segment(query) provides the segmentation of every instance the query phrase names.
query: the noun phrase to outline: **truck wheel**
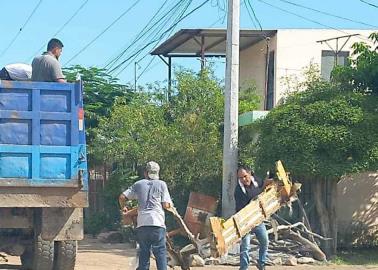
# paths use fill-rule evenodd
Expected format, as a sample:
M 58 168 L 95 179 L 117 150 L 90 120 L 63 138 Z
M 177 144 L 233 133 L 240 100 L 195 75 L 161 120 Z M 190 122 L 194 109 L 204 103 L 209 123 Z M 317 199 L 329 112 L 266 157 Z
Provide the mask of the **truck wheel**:
M 75 266 L 77 249 L 77 241 L 56 241 L 55 244 L 55 260 L 54 258 L 55 263 L 54 270 L 74 270 Z
M 29 270 L 53 270 L 54 250 L 54 241 L 46 241 L 42 239 L 40 235 L 37 235 L 34 240 L 33 246 L 26 248 L 24 253 L 21 256 L 22 269 Z
M 39 234 L 36 238 L 34 246 L 33 263 L 33 270 L 52 270 L 53 268 L 54 252 L 54 242 L 52 241 L 46 241 L 42 239 L 40 235 Z

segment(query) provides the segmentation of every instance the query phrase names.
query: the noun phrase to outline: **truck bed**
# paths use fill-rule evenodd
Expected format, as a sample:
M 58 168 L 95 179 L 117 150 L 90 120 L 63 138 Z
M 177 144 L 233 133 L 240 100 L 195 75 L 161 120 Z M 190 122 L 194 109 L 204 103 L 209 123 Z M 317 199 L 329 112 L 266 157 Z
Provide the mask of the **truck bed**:
M 47 205 L 55 207 L 66 207 L 72 203 L 74 199 L 81 208 L 87 205 L 86 194 L 88 185 L 83 103 L 81 82 L 71 83 L 21 82 L 2 80 L 0 84 L 0 200 L 8 207 L 25 207 L 24 199 L 17 201 L 17 197 L 29 200 L 29 207 L 46 207 Z

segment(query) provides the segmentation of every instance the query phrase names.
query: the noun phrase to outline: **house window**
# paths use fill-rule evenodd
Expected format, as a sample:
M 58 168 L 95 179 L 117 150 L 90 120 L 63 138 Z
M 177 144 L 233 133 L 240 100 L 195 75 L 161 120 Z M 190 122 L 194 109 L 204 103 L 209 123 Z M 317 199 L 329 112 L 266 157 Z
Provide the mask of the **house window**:
M 347 51 L 340 51 L 338 54 L 336 63 L 336 55 L 334 51 L 328 50 L 322 50 L 321 67 L 321 75 L 323 79 L 329 81 L 331 76 L 331 73 L 333 69 L 336 64 L 340 66 L 346 66 L 348 63 L 349 52 Z

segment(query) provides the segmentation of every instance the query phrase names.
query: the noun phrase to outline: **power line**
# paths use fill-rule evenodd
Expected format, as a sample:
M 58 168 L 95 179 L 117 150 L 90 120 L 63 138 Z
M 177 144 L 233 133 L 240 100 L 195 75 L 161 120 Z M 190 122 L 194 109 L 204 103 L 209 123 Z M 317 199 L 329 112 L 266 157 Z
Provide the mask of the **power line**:
M 267 1 L 261 0 L 256 0 L 263 3 L 271 7 L 279 10 L 284 12 L 298 17 L 310 22 L 320 25 L 324 27 L 333 29 L 339 31 L 340 31 L 346 34 L 346 33 L 341 30 L 331 26 L 326 25 L 317 21 L 311 19 L 298 14 L 285 9 L 279 7 L 272 4 L 265 2 Z
M 170 35 L 173 31 L 180 21 L 181 21 L 186 17 L 183 17 L 185 13 L 191 4 L 193 0 L 188 0 L 187 3 L 182 4 L 185 5 L 183 10 L 177 17 L 173 22 L 173 25 L 164 32 L 157 38 L 156 38 L 160 31 L 153 36 L 154 40 L 148 44 L 148 46 L 141 50 L 139 50 L 130 57 L 134 60 L 131 61 L 122 68 L 116 75 L 116 77 L 120 74 L 129 66 L 131 62 L 135 60 L 142 51 L 150 45 L 153 44 L 158 44 L 167 34 Z M 142 58 L 138 60 L 138 62 L 145 58 L 148 54 L 147 52 Z
M 161 64 L 161 63 L 158 62 L 156 63 L 149 68 L 144 71 L 144 73 L 149 72 L 157 66 Z M 140 77 L 142 76 L 138 76 L 138 80 Z M 152 58 L 153 60 L 157 58 Z
M 245 2 L 248 0 L 244 0 L 244 4 L 245 4 L 248 15 L 255 29 L 256 29 L 258 28 L 256 24 L 254 19 L 253 18 L 252 14 L 249 8 L 247 3 Z
M 149 27 L 149 26 L 154 20 L 161 11 L 167 2 L 166 0 L 159 8 L 157 11 L 145 26 L 144 25 L 144 30 L 140 32 L 130 44 L 124 49 L 123 49 L 121 53 L 112 60 L 108 61 L 104 68 L 112 68 L 117 61 L 134 45 L 142 38 L 148 33 L 156 26 L 157 26 L 157 23 L 160 24 L 164 17 L 169 16 L 167 15 L 172 14 L 173 10 L 179 6 L 180 5 L 180 1 L 179 1 L 168 11 L 164 14 L 159 19 L 156 23 Z
M 85 0 L 80 6 L 66 22 L 58 29 L 56 33 L 53 34 L 54 37 L 58 35 L 61 31 L 63 31 L 66 26 L 73 20 L 83 7 L 87 4 L 89 0 Z M 29 57 L 28 62 L 43 49 L 46 45 L 46 43 L 44 43 L 33 55 Z
M 158 43 L 166 34 L 161 34 L 161 32 L 170 19 L 175 16 L 176 12 L 178 11 L 180 7 L 186 4 L 185 10 L 187 9 L 188 5 L 190 5 L 192 0 L 186 0 L 187 2 L 188 3 L 179 2 L 179 7 L 175 12 L 164 20 L 161 20 L 164 18 L 160 18 L 159 22 L 158 30 L 154 31 L 155 33 L 152 37 L 151 33 L 142 43 L 147 43 L 153 40 L 153 44 L 154 45 Z M 126 69 L 132 62 L 136 61 L 137 57 L 144 51 L 137 48 L 130 54 L 132 55 L 132 59 L 115 75 L 116 77 Z M 138 62 L 145 58 L 148 54 L 147 52 L 142 58 L 137 61 Z M 154 40 L 155 39 L 160 35 L 161 36 L 157 39 L 159 40 Z M 115 72 L 115 69 L 114 71 L 111 72 Z
M 188 9 L 192 3 L 192 0 L 189 0 L 184 7 L 184 8 L 181 12 L 173 22 L 173 24 L 176 24 L 182 17 Z M 156 44 L 160 43 L 162 39 L 166 36 L 170 36 L 174 30 L 175 28 L 175 27 L 171 29 L 170 32 L 160 36 L 159 39 L 154 43 Z M 142 61 L 145 57 L 149 55 L 149 53 L 148 53 L 143 56 L 143 57 L 138 60 L 138 62 Z M 158 36 L 158 33 L 157 33 L 152 37 L 155 38 Z M 163 30 L 162 28 L 161 30 Z
M 178 12 L 182 13 L 181 9 L 183 6 L 186 11 L 188 5 L 190 5 L 193 0 L 186 0 L 184 1 L 180 1 L 166 14 L 159 18 L 158 24 L 154 24 L 155 28 L 151 27 L 149 30 L 153 31 L 140 43 L 143 44 L 148 44 L 142 49 L 140 49 L 141 44 L 135 48 L 126 58 L 129 60 L 126 61 L 134 61 L 139 55 L 141 53 L 148 47 L 156 42 L 157 42 L 163 38 L 169 30 L 162 32 L 164 28 L 169 22 L 170 20 L 176 16 Z M 121 67 L 125 63 L 121 63 L 116 66 L 112 68 L 110 72 L 114 72 Z M 132 62 L 126 64 L 118 74 L 119 74 Z M 174 23 L 175 21 L 178 19 L 174 19 Z
M 137 79 L 137 80 L 147 71 L 149 67 L 152 63 L 155 60 L 156 56 L 153 56 L 149 62 L 140 74 Z M 173 23 L 175 23 L 179 20 L 180 20 L 187 10 L 192 2 L 190 0 L 187 5 L 182 12 L 178 17 Z M 149 53 L 146 53 L 142 58 L 137 61 L 138 62 L 142 61 Z M 176 28 L 172 28 L 172 30 L 166 35 L 169 36 L 170 36 L 174 30 Z M 157 44 L 162 40 L 165 35 L 164 36 L 160 36 L 162 37 L 154 44 Z M 119 71 L 119 73 L 117 75 L 121 73 Z M 125 68 L 121 71 L 122 72 Z
M 149 62 L 143 70 L 139 75 L 137 78 L 137 80 L 139 80 L 143 74 L 150 71 L 160 63 L 155 63 L 151 68 L 150 66 L 156 58 L 156 56 L 153 56 Z M 214 25 L 221 21 L 222 20 L 224 21 L 225 16 L 221 17 L 220 17 L 210 26 L 208 27 L 210 28 Z M 139 62 L 145 58 L 148 54 L 148 52 L 146 55 L 137 61 L 138 62 Z M 174 30 L 174 27 L 171 32 L 167 35 L 170 36 L 171 34 Z M 117 76 L 123 71 L 123 70 L 121 72 L 117 73 L 116 77 Z M 217 7 L 217 5 L 212 5 L 212 7 Z M 217 2 L 219 6 L 219 0 Z M 185 12 L 187 8 L 186 8 L 184 12 Z M 223 63 L 225 63 L 224 61 Z M 180 17 L 181 19 L 181 16 Z
M 0 55 L 1 58 L 9 49 L 17 39 L 18 37 L 29 22 L 39 7 L 42 2 L 42 0 L 40 0 L 34 8 L 30 15 L 29 15 L 27 19 L 24 23 L 20 28 L 19 30 L 11 41 L 8 45 L 3 51 Z
M 123 48 L 120 53 L 118 53 L 112 60 L 106 61 L 109 63 L 105 64 L 104 69 L 109 68 L 110 68 L 125 54 L 127 50 L 131 47 L 144 36 L 152 29 L 154 25 L 153 24 L 150 28 L 149 26 L 154 20 L 166 4 L 169 1 L 167 0 L 158 8 L 158 9 L 152 17 L 148 22 L 143 28 L 143 31 L 139 32 L 137 36 L 135 38 L 127 47 L 128 48 Z M 161 17 L 160 19 L 157 21 L 161 21 Z M 148 27 L 149 27 L 147 30 L 145 29 Z
M 250 8 L 252 12 L 254 18 L 258 24 L 261 31 L 262 31 L 262 26 L 259 20 L 253 7 L 250 1 L 251 0 L 245 0 L 247 4 Z M 248 10 L 248 7 L 247 8 Z
M 280 1 L 294 6 L 309 10 L 325 15 L 348 21 L 359 24 L 371 27 L 377 28 L 378 26 L 369 24 L 364 22 L 351 19 L 337 15 L 323 11 L 296 3 L 286 0 L 278 0 Z M 362 1 L 364 0 L 360 0 Z
M 140 74 L 138 75 L 137 79 L 138 81 L 140 77 L 148 70 L 150 69 L 148 69 L 151 64 L 152 64 L 155 59 L 155 57 L 152 57 L 148 64 L 146 66 Z
M 225 16 L 222 17 L 220 17 L 210 25 L 209 24 L 208 28 L 212 28 L 213 27 L 219 23 L 222 22 L 222 25 L 225 19 Z
M 304 20 L 320 25 L 327 28 L 335 30 L 344 34 L 348 35 L 351 34 L 340 29 L 327 25 L 317 21 L 311 19 L 298 14 L 285 9 L 279 7 L 269 3 L 263 0 L 256 0 L 267 5 L 271 7 L 279 10 L 284 12 L 298 17 L 303 19 Z M 367 41 L 369 41 L 369 39 L 360 35 L 356 37 L 358 38 Z
M 170 27 L 164 32 L 162 34 L 158 39 L 151 41 L 138 50 L 139 51 L 130 56 L 119 64 L 114 68 L 109 72 L 113 72 L 118 69 L 127 62 L 131 59 L 136 55 L 158 40 L 159 40 L 159 38 L 169 32 L 172 29 L 180 22 L 189 16 L 209 2 L 209 0 L 205 0 L 205 1 L 192 10 L 187 14 L 184 16 L 176 23 Z
M 181 14 L 185 13 L 185 12 L 192 2 L 194 0 L 186 0 L 184 1 L 180 1 L 175 5 L 166 13 L 159 18 L 158 22 L 149 28 L 145 34 L 147 34 L 150 30 L 153 31 L 154 35 L 149 34 L 149 36 L 141 43 L 147 43 L 154 39 L 155 39 L 159 36 L 158 40 L 154 40 L 153 42 L 157 43 L 167 34 L 165 33 L 161 34 L 161 32 L 170 20 L 171 18 L 175 17 L 176 13 L 180 10 L 181 7 L 184 7 L 184 11 L 181 12 Z M 136 49 L 130 54 L 132 54 L 132 58 L 128 64 L 119 72 L 118 72 L 116 76 L 129 66 L 131 62 L 135 61 L 135 60 L 143 50 L 140 50 Z M 132 44 L 121 54 L 123 55 L 131 46 L 131 45 L 135 45 L 135 42 L 130 43 Z M 179 15 L 178 18 L 179 18 L 183 15 Z M 143 58 L 148 55 L 148 53 L 143 57 Z M 173 21 L 175 22 L 178 20 L 176 19 Z
M 364 0 L 359 0 L 362 2 L 373 7 L 378 8 L 378 6 L 374 4 Z
M 226 5 L 225 0 L 211 0 L 211 6 L 213 7 L 217 7 L 218 11 L 218 18 L 222 17 L 225 18 L 226 13 L 227 15 L 227 10 L 225 9 L 227 9 Z
M 83 52 L 90 46 L 105 33 L 115 24 L 129 12 L 142 0 L 136 0 L 134 3 L 119 16 L 110 24 L 101 32 L 85 46 L 77 53 L 68 60 L 64 65 L 65 66 L 78 56 Z

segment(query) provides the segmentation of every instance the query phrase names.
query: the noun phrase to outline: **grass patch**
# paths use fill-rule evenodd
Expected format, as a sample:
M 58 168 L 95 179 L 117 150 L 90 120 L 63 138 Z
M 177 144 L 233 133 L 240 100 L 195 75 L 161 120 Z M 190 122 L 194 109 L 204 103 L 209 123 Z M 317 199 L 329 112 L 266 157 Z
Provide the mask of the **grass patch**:
M 378 265 L 378 247 L 375 248 L 364 249 L 360 249 L 339 250 L 337 256 L 331 261 L 334 263 L 338 265 Z

